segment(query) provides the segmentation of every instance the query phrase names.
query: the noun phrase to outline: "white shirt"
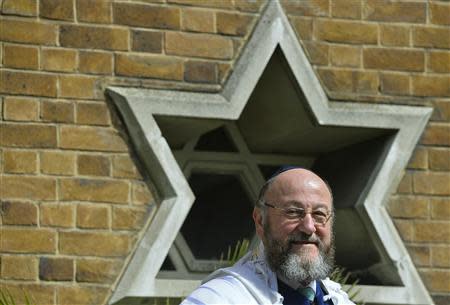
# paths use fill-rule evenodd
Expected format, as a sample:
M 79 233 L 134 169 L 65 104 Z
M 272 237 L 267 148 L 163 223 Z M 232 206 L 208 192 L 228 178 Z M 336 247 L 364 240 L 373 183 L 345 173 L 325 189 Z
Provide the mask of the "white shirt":
M 181 305 L 196 304 L 196 305 L 211 304 L 282 304 L 284 298 L 278 292 L 277 278 L 275 273 L 271 270 L 265 260 L 264 253 L 264 249 L 261 242 L 261 246 L 248 253 L 232 267 L 217 270 L 210 275 L 204 280 L 202 285 L 198 288 L 181 303 Z M 331 299 L 334 305 L 355 305 L 348 297 L 339 284 L 327 279 L 321 281 L 329 292 L 324 297 L 324 301 Z M 315 281 L 309 285 L 314 285 L 315 291 Z

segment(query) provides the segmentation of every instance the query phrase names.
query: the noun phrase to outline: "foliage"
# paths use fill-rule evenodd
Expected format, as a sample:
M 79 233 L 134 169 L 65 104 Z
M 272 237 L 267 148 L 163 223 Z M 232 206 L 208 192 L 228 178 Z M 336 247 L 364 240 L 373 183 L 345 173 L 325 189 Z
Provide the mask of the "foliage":
M 14 297 L 11 294 L 8 289 L 4 290 L 1 290 L 0 288 L 0 305 L 15 305 L 17 304 Z M 30 296 L 24 291 L 23 293 L 25 302 L 24 304 L 27 305 L 34 305 L 31 300 Z
M 358 297 L 360 291 L 361 290 L 356 287 L 357 283 L 358 285 L 359 279 L 357 279 L 350 283 L 349 280 L 352 274 L 341 267 L 336 267 L 333 271 L 330 276 L 330 279 L 342 285 L 344 290 L 348 295 L 351 300 L 355 300 L 359 298 Z M 364 302 L 358 302 L 354 301 L 358 305 L 364 305 Z
M 228 247 L 227 255 L 224 260 L 224 254 L 222 253 L 220 257 L 220 262 L 224 262 L 225 261 L 230 266 L 234 264 L 242 257 L 248 252 L 250 243 L 248 239 L 242 239 L 237 242 L 233 249 L 233 251 L 231 246 Z

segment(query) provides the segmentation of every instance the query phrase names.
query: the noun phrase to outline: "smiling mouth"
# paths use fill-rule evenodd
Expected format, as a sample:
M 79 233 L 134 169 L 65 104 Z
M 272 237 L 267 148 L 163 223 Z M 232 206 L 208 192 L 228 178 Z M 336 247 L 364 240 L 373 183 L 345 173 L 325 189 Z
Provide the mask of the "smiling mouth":
M 308 241 L 291 241 L 292 244 L 299 245 L 305 245 L 309 244 L 318 246 L 316 242 Z

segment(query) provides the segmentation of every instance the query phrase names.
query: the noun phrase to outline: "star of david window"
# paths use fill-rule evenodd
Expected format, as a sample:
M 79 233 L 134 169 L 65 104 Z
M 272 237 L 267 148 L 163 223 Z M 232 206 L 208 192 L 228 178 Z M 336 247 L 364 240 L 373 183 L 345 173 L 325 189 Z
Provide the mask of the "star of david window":
M 114 293 L 111 304 L 123 299 L 172 296 L 181 297 L 190 293 L 205 275 L 220 265 L 220 254 L 239 239 L 248 238 L 255 242 L 250 212 L 259 187 L 280 165 L 295 165 L 311 169 L 327 180 L 333 190 L 336 213 L 336 260 L 361 280 L 361 295 L 365 301 L 374 304 L 432 304 L 431 300 L 384 206 L 400 180 L 401 174 L 430 115 L 430 110 L 425 108 L 333 102 L 329 101 L 306 58 L 284 13 L 277 1 L 269 4 L 221 94 L 110 87 L 109 93 L 120 111 L 141 160 L 161 199 L 160 204 Z
M 159 274 L 163 278 L 202 278 L 227 262 L 221 262 L 220 256 L 240 240 L 244 238 L 251 240 L 253 245 L 257 242 L 251 214 L 260 186 L 282 165 L 293 165 L 312 169 L 327 180 L 333 189 L 337 220 L 335 224 L 337 249 L 337 264 L 346 268 L 359 279 L 361 284 L 374 285 L 400 285 L 401 281 L 394 268 L 385 261 L 377 249 L 377 242 L 370 234 L 370 230 L 353 208 L 365 197 L 364 193 L 378 167 L 395 132 L 391 129 L 326 127 L 319 126 L 303 103 L 298 103 L 298 92 L 292 90 L 289 71 L 282 53 L 278 49 L 269 63 L 254 92 L 238 120 L 234 121 L 212 120 L 193 120 L 177 117 L 157 116 L 156 121 L 166 139 L 196 198 Z

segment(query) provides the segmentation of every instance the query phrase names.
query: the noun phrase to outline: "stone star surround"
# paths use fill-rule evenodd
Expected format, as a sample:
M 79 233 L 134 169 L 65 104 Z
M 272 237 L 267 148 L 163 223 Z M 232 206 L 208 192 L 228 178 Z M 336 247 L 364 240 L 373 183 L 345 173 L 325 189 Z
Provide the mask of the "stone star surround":
M 177 280 L 156 278 L 162 264 L 194 200 L 193 194 L 154 117 L 161 116 L 181 117 L 196 120 L 208 119 L 219 120 L 238 120 L 276 48 L 281 50 L 293 75 L 294 81 L 301 90 L 310 112 L 320 126 L 387 129 L 395 131 L 392 140 L 369 185 L 364 191 L 364 198 L 354 206 L 361 218 L 372 227 L 388 260 L 395 266 L 403 286 L 376 286 L 362 285 L 360 295 L 365 302 L 384 304 L 433 304 L 385 208 L 389 196 L 399 183 L 401 175 L 424 128 L 431 113 L 429 108 L 330 102 L 322 88 L 297 39 L 280 5 L 273 0 L 265 10 L 222 92 L 218 94 L 113 87 L 108 88 L 108 92 L 121 113 L 135 147 L 146 171 L 155 185 L 161 200 L 159 208 L 151 222 L 146 228 L 144 234 L 109 302 L 114 303 L 124 298 L 130 299 L 157 296 L 185 296 L 199 284 L 198 280 L 183 279 Z

